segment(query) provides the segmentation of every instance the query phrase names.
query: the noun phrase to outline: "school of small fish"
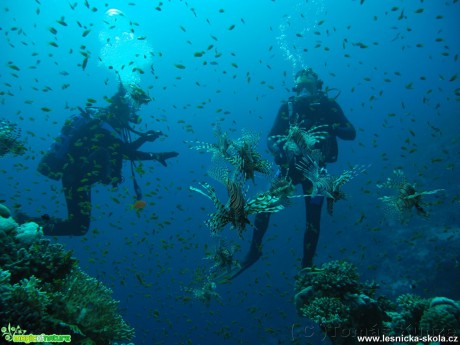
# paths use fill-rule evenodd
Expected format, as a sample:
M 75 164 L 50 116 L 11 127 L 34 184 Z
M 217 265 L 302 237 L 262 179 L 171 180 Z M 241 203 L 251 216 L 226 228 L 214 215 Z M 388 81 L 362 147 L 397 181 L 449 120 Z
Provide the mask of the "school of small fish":
M 161 104 L 147 120 L 169 129 L 169 136 L 176 136 L 176 127 L 191 148 L 212 154 L 212 167 L 190 166 L 188 180 L 165 180 L 158 177 L 155 168 L 140 163 L 136 168 L 147 189 L 142 200 L 134 201 L 126 187 L 110 190 L 109 203 L 94 196 L 93 215 L 100 223 L 102 219 L 122 242 L 122 250 L 110 240 L 99 242 L 107 230 L 100 226 L 92 228 L 91 233 L 80 241 L 88 264 L 112 267 L 113 272 L 100 271 L 101 278 L 133 290 L 126 298 L 127 304 L 141 298 L 145 306 L 134 318 L 158 322 L 165 337 L 177 332 L 177 323 L 188 323 L 198 330 L 191 317 L 170 316 L 167 311 L 174 302 L 202 301 L 207 306 L 214 302 L 227 303 L 217 292 L 219 279 L 239 265 L 235 255 L 240 247 L 224 240 L 224 228 L 230 225 L 240 238 L 251 225 L 251 216 L 261 212 L 278 212 L 292 205 L 293 198 L 300 198 L 290 180 L 283 176 L 272 177 L 272 157 L 256 149 L 266 135 L 246 128 L 236 140 L 230 135 L 247 126 L 228 105 L 218 105 L 213 96 L 241 97 L 228 86 L 236 82 L 258 90 L 254 103 L 269 103 L 270 97 L 290 91 L 290 67 L 302 68 L 301 57 L 327 69 L 327 82 L 341 81 L 359 70 L 366 75 L 341 88 L 347 99 L 347 109 L 360 124 L 357 145 L 349 151 L 372 150 L 372 158 L 364 157 L 366 165 L 355 165 L 335 176 L 320 164 L 322 156 L 312 148 L 327 135 L 320 125 L 307 131 L 292 123 L 288 135 L 271 137 L 287 150 L 305 156 L 296 166 L 314 186 L 309 196 L 324 195 L 327 201 L 327 211 L 332 215 L 334 202 L 348 197 L 341 188 L 360 174 L 370 175 L 369 161 L 373 159 L 384 166 L 379 176 L 366 181 L 356 180 L 362 194 L 375 200 L 375 213 L 407 225 L 414 214 L 425 220 L 440 203 L 456 207 L 460 201 L 458 190 L 433 177 L 439 172 L 458 172 L 458 148 L 460 137 L 447 135 L 446 116 L 457 116 L 460 97 L 458 70 L 438 72 L 434 60 L 458 65 L 459 49 L 450 43 L 449 36 L 456 28 L 446 13 L 459 11 L 459 0 L 448 0 L 434 4 L 425 1 L 392 0 L 378 3 L 379 11 L 366 10 L 376 5 L 369 1 L 344 0 L 353 20 L 369 19 L 368 34 L 353 21 L 336 24 L 327 12 L 308 11 L 317 1 L 298 1 L 268 25 L 260 27 L 259 37 L 276 36 L 280 25 L 281 34 L 278 40 L 252 42 L 253 46 L 239 50 L 239 33 L 247 34 L 256 19 L 239 3 L 239 10 L 223 8 L 223 3 L 202 5 L 198 2 L 168 0 L 150 2 L 144 19 L 154 21 L 160 18 L 187 18 L 189 24 L 177 23 L 175 49 L 185 46 L 192 49 L 171 60 L 171 52 L 160 46 L 142 59 L 155 59 L 175 74 L 166 81 L 154 67 L 140 69 L 132 60 L 120 67 L 146 78 L 151 95 L 173 94 L 171 109 Z M 63 98 L 66 112 L 77 110 L 73 99 L 79 92 L 78 80 L 87 79 L 103 87 L 113 83 L 108 75 L 99 82 L 94 71 L 101 60 L 94 48 L 99 24 L 92 21 L 111 7 L 109 3 L 86 0 L 69 0 L 66 14 L 50 12 L 50 4 L 42 0 L 26 0 L 16 3 L 3 3 L 0 32 L 3 42 L 0 94 L 0 103 L 9 119 L 0 119 L 0 159 L 9 159 L 8 154 L 24 156 L 8 169 L 1 164 L 2 184 L 15 190 L 11 196 L 1 196 L 0 203 L 13 202 L 15 208 L 29 207 L 41 214 L 48 208 L 65 209 L 59 186 L 52 184 L 41 194 L 45 207 L 34 195 L 33 184 L 42 187 L 44 182 L 29 174 L 43 152 L 32 144 L 51 143 L 54 129 L 62 124 L 63 110 L 56 98 Z M 292 276 L 287 269 L 279 274 L 268 269 L 262 274 L 248 279 L 238 301 L 256 321 L 259 334 L 276 336 L 286 330 L 271 327 L 270 320 L 273 316 L 263 306 L 251 303 L 251 294 L 265 295 L 289 305 L 291 292 L 282 291 L 273 283 L 262 283 L 261 276 L 292 286 Z M 190 278 L 190 268 L 177 265 L 177 251 L 185 257 L 202 250 L 193 221 L 202 215 L 189 213 L 186 196 L 200 194 L 211 200 L 215 209 L 204 222 L 219 243 L 210 251 L 205 243 L 207 269 L 198 268 L 193 278 L 193 286 L 176 290 L 178 274 Z M 203 321 L 204 329 L 243 345 L 246 325 L 235 320 L 233 325 L 217 325 L 210 321 Z M 349 214 L 356 215 L 353 230 L 365 230 L 372 235 L 384 233 L 366 211 L 348 202 Z M 206 93 L 203 98 L 182 102 L 175 92 L 181 82 Z M 216 144 L 201 142 L 199 124 L 203 113 L 215 129 Z M 142 33 L 140 22 L 130 21 L 131 32 L 135 41 L 144 42 L 153 37 Z M 344 248 L 340 254 L 365 258 L 370 248 L 360 245 L 355 248 Z M 251 196 L 249 192 L 260 176 L 271 184 L 267 190 Z M 261 121 L 272 121 L 275 114 L 259 115 L 252 105 L 243 104 L 250 116 Z M 380 113 L 379 104 L 392 92 L 401 94 L 384 113 Z M 383 48 L 391 53 L 388 65 L 374 63 L 370 57 L 380 54 Z M 272 232 L 282 232 L 294 249 L 298 244 L 300 232 L 286 234 L 275 227 Z M 169 195 L 175 197 L 170 212 L 155 211 Z M 263 18 L 264 7 L 279 5 L 279 0 L 261 0 L 258 16 Z M 202 76 L 208 73 L 221 84 L 212 90 Z M 202 181 L 201 168 L 217 182 L 217 187 Z M 21 127 L 36 126 L 38 117 L 47 127 L 21 131 Z M 450 239 L 456 233 L 450 225 L 440 225 Z M 278 309 L 273 313 L 287 320 L 292 316 L 284 309 Z M 406 61 L 404 55 L 416 51 L 420 61 Z M 372 32 L 387 32 L 387 39 L 372 39 Z M 228 194 L 225 203 L 217 194 L 222 185 Z M 24 184 L 15 177 L 25 173 L 32 184 Z M 123 3 L 127 8 L 141 8 L 140 1 Z M 380 125 L 367 129 L 367 115 Z M 210 310 L 211 320 L 220 317 L 224 312 Z M 94 106 L 100 99 L 86 98 L 86 106 Z M 284 61 L 277 51 L 277 43 L 287 53 Z M 249 68 L 246 60 L 248 50 L 255 59 Z M 281 73 L 284 77 L 281 86 L 272 82 Z M 446 188 L 421 191 L 432 184 Z M 164 293 L 166 301 L 156 301 L 155 296 Z M 299 255 L 290 248 L 285 251 L 294 258 Z M 394 142 L 398 149 L 388 149 L 388 141 Z M 207 212 L 207 204 L 199 205 L 203 215 Z M 185 335 L 180 343 L 192 343 Z M 23 98 L 26 91 L 37 95 Z M 339 45 L 331 44 L 333 38 L 341 41 Z M 127 230 L 124 221 L 125 215 L 130 222 Z M 234 335 L 238 326 L 243 336 Z M 47 78 L 35 77 L 44 71 Z M 192 181 L 200 186 L 187 188 Z M 194 26 L 205 29 L 198 34 Z M 279 67 L 280 60 L 289 67 Z M 375 185 L 382 194 L 376 196 Z M 65 56 L 66 62 L 56 57 Z M 428 49 L 434 43 L 437 49 Z

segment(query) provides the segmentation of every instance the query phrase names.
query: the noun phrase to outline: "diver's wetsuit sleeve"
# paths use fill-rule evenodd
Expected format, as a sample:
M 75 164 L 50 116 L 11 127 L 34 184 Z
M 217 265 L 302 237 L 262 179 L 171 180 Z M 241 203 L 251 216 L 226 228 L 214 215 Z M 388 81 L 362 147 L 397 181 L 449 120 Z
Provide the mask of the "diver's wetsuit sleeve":
M 131 143 L 124 144 L 126 145 L 126 151 L 135 151 L 138 149 L 147 141 L 145 137 L 140 137 Z
M 156 140 L 162 133 L 159 131 L 149 131 L 149 132 L 130 143 L 122 143 L 122 153 L 125 159 L 134 160 L 154 160 L 158 158 L 158 154 L 154 153 L 144 152 L 138 150 L 144 143 L 148 142 L 152 142 Z
M 177 156 L 180 154 L 174 151 L 164 152 L 146 152 L 127 150 L 124 154 L 124 159 L 133 160 L 155 160 L 157 161 L 164 166 L 167 166 L 166 160 Z
M 123 159 L 128 160 L 150 160 L 155 159 L 152 153 L 139 151 L 137 149 L 146 141 L 142 139 L 144 138 L 140 138 L 135 141 L 131 143 L 129 143 L 121 142 L 121 153 L 123 157 Z
M 155 158 L 154 153 L 138 151 L 134 150 L 127 150 L 125 153 L 125 157 L 129 160 L 154 160 Z
M 330 109 L 330 113 L 332 117 L 332 123 L 334 134 L 339 138 L 343 140 L 354 140 L 356 136 L 356 131 L 354 127 L 351 123 L 346 117 L 342 109 L 336 101 L 330 101 L 329 104 Z

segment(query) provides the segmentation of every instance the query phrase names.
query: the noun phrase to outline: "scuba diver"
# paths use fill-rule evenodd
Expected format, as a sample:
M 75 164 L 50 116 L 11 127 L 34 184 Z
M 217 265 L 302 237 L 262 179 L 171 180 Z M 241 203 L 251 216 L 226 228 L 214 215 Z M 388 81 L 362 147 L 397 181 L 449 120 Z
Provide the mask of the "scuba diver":
M 354 140 L 356 136 L 356 131 L 354 127 L 345 116 L 341 108 L 334 99 L 328 97 L 322 89 L 323 82 L 312 69 L 308 68 L 300 71 L 295 75 L 295 88 L 296 96 L 292 96 L 280 108 L 272 128 L 268 136 L 268 148 L 274 157 L 276 163 L 279 167 L 278 174 L 291 179 L 293 185 L 302 184 L 303 195 L 310 195 L 313 187 L 312 182 L 304 176 L 300 170 L 296 168 L 303 155 L 290 146 L 277 139 L 281 137 L 296 136 L 291 132 L 294 127 L 298 130 L 306 131 L 318 128 L 325 132 L 325 139 L 314 143 L 314 150 L 320 153 L 319 164 L 324 167 L 327 163 L 335 162 L 338 157 L 338 150 L 337 137 L 343 140 Z M 303 257 L 301 263 L 302 268 L 311 267 L 319 238 L 321 214 L 324 196 L 305 196 L 306 227 L 303 242 Z M 270 213 L 261 213 L 256 215 L 254 224 L 252 240 L 249 251 L 240 265 L 230 278 L 235 278 L 256 262 L 262 254 L 262 239 L 269 225 Z
M 164 133 L 151 130 L 144 133 L 136 131 L 130 126 L 130 122 L 138 123 L 139 119 L 136 113 L 141 105 L 149 103 L 151 99 L 144 91 L 135 85 L 130 85 L 129 93 L 120 82 L 119 90 L 110 100 L 110 105 L 105 108 L 92 108 L 80 109 L 81 113 L 66 121 L 61 131 L 61 135 L 48 152 L 44 155 L 39 164 L 38 171 L 47 177 L 57 180 L 61 179 L 67 207 L 68 219 L 56 219 L 44 214 L 39 220 L 31 219 L 43 226 L 44 234 L 53 236 L 68 235 L 82 236 L 86 234 L 90 226 L 91 210 L 91 186 L 97 182 L 115 187 L 122 182 L 122 166 L 123 160 L 130 160 L 136 197 L 140 200 L 142 196 L 134 175 L 135 161 L 144 160 L 155 160 L 166 167 L 166 160 L 177 156 L 178 152 L 160 152 L 154 153 L 137 151 L 145 142 L 153 142 Z M 131 141 L 131 132 L 138 136 L 137 140 Z

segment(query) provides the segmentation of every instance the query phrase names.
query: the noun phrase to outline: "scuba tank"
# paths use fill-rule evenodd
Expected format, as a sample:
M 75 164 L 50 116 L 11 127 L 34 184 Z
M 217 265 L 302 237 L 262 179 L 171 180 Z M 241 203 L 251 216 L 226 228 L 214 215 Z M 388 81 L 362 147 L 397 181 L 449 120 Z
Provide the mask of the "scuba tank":
M 37 168 L 38 172 L 45 176 L 54 180 L 60 180 L 62 176 L 70 146 L 74 139 L 77 132 L 85 125 L 91 121 L 91 116 L 86 112 L 81 109 L 81 113 L 73 115 L 65 122 L 58 137 L 55 140 L 55 141 L 44 155 L 40 161 Z

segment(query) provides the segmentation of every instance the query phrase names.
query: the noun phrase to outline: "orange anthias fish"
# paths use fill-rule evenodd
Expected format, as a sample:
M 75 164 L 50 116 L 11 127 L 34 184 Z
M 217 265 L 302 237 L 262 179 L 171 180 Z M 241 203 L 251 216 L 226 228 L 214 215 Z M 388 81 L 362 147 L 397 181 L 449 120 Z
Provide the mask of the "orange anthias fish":
M 137 210 L 135 211 L 139 211 L 143 209 L 148 204 L 143 200 L 136 200 L 136 202 L 132 205 L 132 209 Z

